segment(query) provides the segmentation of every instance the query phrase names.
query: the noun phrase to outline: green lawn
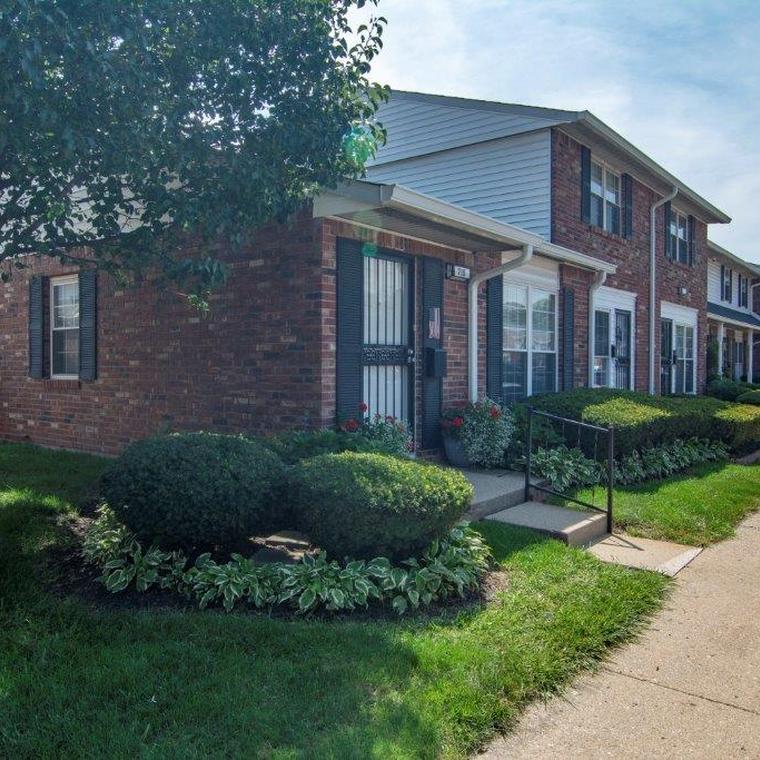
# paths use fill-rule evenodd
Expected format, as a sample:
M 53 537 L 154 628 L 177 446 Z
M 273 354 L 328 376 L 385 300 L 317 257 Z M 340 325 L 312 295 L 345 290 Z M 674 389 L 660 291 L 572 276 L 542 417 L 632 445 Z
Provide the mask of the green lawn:
M 488 605 L 426 619 L 342 622 L 270 619 L 265 616 L 213 612 L 99 609 L 45 589 L 44 581 L 56 573 L 45 553 L 70 538 L 59 522 L 76 514 L 76 504 L 87 492 L 102 463 L 95 458 L 0 443 L 0 756 L 46 758 L 134 757 L 391 758 L 463 757 L 513 720 L 525 702 L 558 691 L 577 670 L 592 666 L 612 645 L 628 639 L 659 606 L 669 582 L 661 576 L 602 564 L 587 554 L 493 522 L 481 526 L 508 578 L 506 588 Z
M 746 515 L 760 506 L 760 465 L 746 466 L 727 463 L 713 464 L 701 465 L 681 475 L 675 475 L 664 481 L 654 481 L 614 489 L 614 515 L 616 527 L 633 535 L 668 540 L 691 545 L 706 545 L 732 536 L 736 526 Z M 592 489 L 585 489 L 578 494 L 581 499 L 591 501 Z M 594 494 L 596 504 L 601 503 L 603 489 L 597 488 Z

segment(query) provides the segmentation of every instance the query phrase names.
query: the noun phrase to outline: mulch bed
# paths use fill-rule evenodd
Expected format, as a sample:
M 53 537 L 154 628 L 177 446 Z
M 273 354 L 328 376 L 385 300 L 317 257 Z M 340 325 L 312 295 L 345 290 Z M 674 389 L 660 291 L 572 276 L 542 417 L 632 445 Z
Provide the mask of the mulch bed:
M 92 518 L 80 516 L 59 521 L 60 527 L 69 534 L 60 546 L 48 550 L 45 556 L 45 567 L 49 588 L 60 597 L 72 596 L 92 607 L 105 611 L 139 610 L 162 611 L 200 611 L 196 601 L 187 599 L 173 591 L 154 588 L 141 593 L 132 587 L 118 593 L 110 593 L 99 580 L 99 569 L 85 561 L 81 553 L 81 543 Z M 469 593 L 463 598 L 456 597 L 408 613 L 400 618 L 389 606 L 373 605 L 350 612 L 331 612 L 323 610 L 305 616 L 289 609 L 277 607 L 263 610 L 243 605 L 235 609 L 234 613 L 226 613 L 221 607 L 211 607 L 204 611 L 221 614 L 246 614 L 286 620 L 299 620 L 311 619 L 353 622 L 373 620 L 425 620 L 466 611 L 474 611 L 493 600 L 499 592 L 506 590 L 509 585 L 508 574 L 496 568 L 485 575 L 480 590 L 475 593 Z M 304 552 L 313 553 L 318 549 L 304 544 L 300 537 L 294 535 L 280 534 L 270 542 L 265 538 L 257 538 L 240 549 L 242 554 L 254 544 L 259 547 L 259 561 L 272 562 L 276 561 L 297 562 Z

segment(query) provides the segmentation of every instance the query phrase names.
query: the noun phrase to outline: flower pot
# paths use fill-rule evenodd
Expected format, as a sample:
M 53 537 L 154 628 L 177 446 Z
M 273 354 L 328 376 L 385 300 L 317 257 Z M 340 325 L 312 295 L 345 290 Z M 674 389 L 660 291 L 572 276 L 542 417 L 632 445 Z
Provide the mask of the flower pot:
M 450 464 L 456 467 L 469 467 L 471 463 L 468 458 L 461 440 L 447 436 L 444 439 L 444 449 L 448 460 Z

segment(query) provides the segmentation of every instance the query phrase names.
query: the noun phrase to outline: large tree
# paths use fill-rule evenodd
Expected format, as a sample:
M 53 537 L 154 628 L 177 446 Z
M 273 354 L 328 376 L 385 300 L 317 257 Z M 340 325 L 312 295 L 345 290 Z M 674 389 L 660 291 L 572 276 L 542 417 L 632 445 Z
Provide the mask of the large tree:
M 103 266 L 115 272 L 135 272 L 158 266 L 171 277 L 191 279 L 199 290 L 223 280 L 223 267 L 213 256 L 201 255 L 190 261 L 177 256 L 177 247 L 188 232 L 207 242 L 223 238 L 238 244 L 256 225 L 291 214 L 316 187 L 333 185 L 340 177 L 357 174 L 383 132 L 372 119 L 387 90 L 368 80 L 370 62 L 380 49 L 384 19 L 373 14 L 378 0 L 5 0 L 0 6 L 0 276 L 7 280 L 14 267 L 24 266 L 24 254 L 32 252 L 76 261 L 83 247 Z M 356 8 L 365 8 L 368 22 L 351 30 L 348 17 Z

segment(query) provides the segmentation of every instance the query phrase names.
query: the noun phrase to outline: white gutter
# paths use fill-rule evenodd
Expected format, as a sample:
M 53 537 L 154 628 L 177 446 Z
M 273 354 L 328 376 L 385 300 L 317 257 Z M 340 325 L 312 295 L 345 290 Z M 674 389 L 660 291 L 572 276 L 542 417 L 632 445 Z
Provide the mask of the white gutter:
M 656 211 L 659 207 L 675 198 L 678 193 L 678 188 L 674 187 L 668 195 L 655 202 L 650 209 L 650 272 L 649 315 L 649 380 L 648 387 L 650 395 L 655 395 L 656 389 L 655 357 L 660 351 L 655 351 L 656 337 L 656 320 L 657 316 L 656 301 Z M 665 234 L 670 234 L 666 229 Z
M 529 262 L 533 255 L 533 247 L 530 243 L 523 246 L 521 254 L 516 258 L 504 263 L 500 266 L 475 275 L 468 283 L 468 328 L 469 332 L 468 349 L 468 387 L 470 400 L 475 403 L 478 399 L 478 286 L 485 281 L 519 267 Z
M 596 273 L 594 280 L 589 289 L 589 310 L 588 333 L 588 388 L 593 387 L 593 382 L 595 347 L 595 296 L 600 287 L 605 284 L 607 274 L 604 270 Z

